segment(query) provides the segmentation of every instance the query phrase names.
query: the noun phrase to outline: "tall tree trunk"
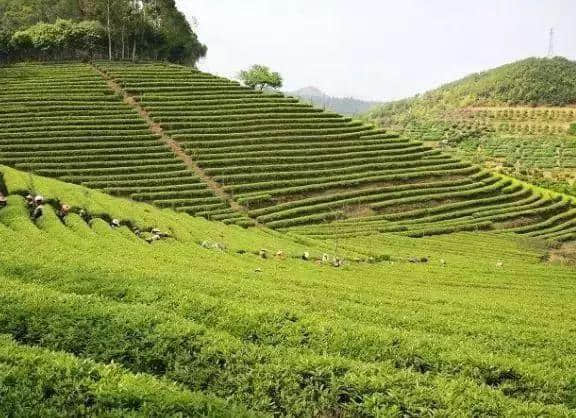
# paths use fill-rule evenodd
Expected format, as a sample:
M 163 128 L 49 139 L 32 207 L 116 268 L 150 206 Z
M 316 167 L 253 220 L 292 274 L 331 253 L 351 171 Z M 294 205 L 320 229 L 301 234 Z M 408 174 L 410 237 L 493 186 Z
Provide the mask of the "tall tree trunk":
M 136 57 L 137 41 L 137 34 L 135 34 L 134 39 L 134 41 L 132 53 L 132 61 L 134 62 L 136 61 Z
M 122 49 L 121 54 L 122 60 L 125 60 L 125 25 L 123 25 L 122 28 L 121 39 L 121 43 Z
M 110 1 L 112 0 L 107 0 L 107 23 L 108 39 L 109 59 L 111 62 L 112 60 L 112 42 L 111 33 L 110 12 Z

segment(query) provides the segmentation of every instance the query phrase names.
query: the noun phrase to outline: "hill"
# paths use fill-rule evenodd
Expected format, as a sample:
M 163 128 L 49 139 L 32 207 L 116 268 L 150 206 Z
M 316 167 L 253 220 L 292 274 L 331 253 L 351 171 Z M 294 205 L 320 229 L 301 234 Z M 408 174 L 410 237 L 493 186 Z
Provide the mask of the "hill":
M 317 109 L 291 98 L 254 91 L 228 80 L 185 67 L 155 63 L 135 64 L 101 62 L 93 66 L 86 64 L 60 65 L 17 65 L 0 70 L 0 121 L 0 163 L 140 201 L 210 219 L 243 226 L 262 225 L 282 231 L 294 231 L 314 237 L 344 237 L 392 232 L 413 237 L 483 229 L 522 231 L 547 225 L 551 218 L 558 226 L 571 220 L 573 201 L 507 178 L 495 176 L 414 140 L 410 141 L 341 116 Z M 548 238 L 566 241 L 574 238 L 572 229 L 559 227 L 562 232 Z
M 576 135 L 576 63 L 560 57 L 550 59 L 530 58 L 467 77 L 416 97 L 384 105 L 367 115 L 366 120 L 377 122 L 381 127 L 398 130 L 406 137 L 426 141 L 449 141 L 457 155 L 499 170 L 507 174 L 560 191 L 576 195 L 574 186 L 576 157 L 572 152 Z
M 345 115 L 352 116 L 363 114 L 381 103 L 374 101 L 367 101 L 356 99 L 351 97 L 343 98 L 330 96 L 315 87 L 306 87 L 287 94 L 298 98 L 319 108 Z
M 509 64 L 487 71 L 471 75 L 415 97 L 386 104 L 372 111 L 369 115 L 370 119 L 379 120 L 386 126 L 397 124 L 397 127 L 404 127 L 413 120 L 440 119 L 458 120 L 460 115 L 454 110 L 465 109 L 473 113 L 476 108 L 495 109 L 514 107 L 532 108 L 537 107 L 568 106 L 576 103 L 576 62 L 561 57 L 551 58 L 530 58 Z M 492 120 L 501 121 L 497 115 L 493 115 Z M 571 118 L 567 121 L 575 120 Z
M 424 95 L 423 99 L 450 104 L 457 107 L 480 106 L 564 106 L 576 103 L 576 62 L 560 57 L 550 58 L 530 58 L 502 66 L 482 73 L 474 74 L 452 83 L 447 84 Z
M 0 209 L 0 383 L 3 390 L 0 413 L 7 416 L 54 415 L 159 416 L 307 416 L 458 415 L 467 410 L 481 415 L 568 416 L 574 413 L 571 319 L 575 314 L 573 269 L 541 262 L 547 250 L 535 240 L 505 234 L 467 233 L 418 240 L 390 235 L 322 242 L 260 228 L 242 229 L 110 196 L 96 191 L 0 166 L 0 189 L 8 192 L 8 206 Z M 47 201 L 44 216 L 32 222 L 23 199 L 31 182 Z M 145 234 L 156 226 L 173 236 L 150 244 L 132 232 L 135 226 Z M 61 221 L 55 214 L 58 201 L 70 203 L 73 212 Z M 347 260 L 339 269 L 321 261 L 324 252 Z M 122 226 L 114 230 L 109 225 L 109 218 L 120 218 Z M 428 263 L 409 263 L 413 257 L 428 257 Z M 269 258 L 259 255 L 267 247 Z M 308 251 L 310 261 L 301 258 Z

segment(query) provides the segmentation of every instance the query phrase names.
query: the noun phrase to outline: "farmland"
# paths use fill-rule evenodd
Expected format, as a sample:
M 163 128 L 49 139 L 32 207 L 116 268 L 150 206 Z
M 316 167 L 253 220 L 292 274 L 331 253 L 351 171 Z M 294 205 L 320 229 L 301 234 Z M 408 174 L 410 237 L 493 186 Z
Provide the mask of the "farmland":
M 181 212 L 246 227 L 258 224 L 286 232 L 291 230 L 316 238 L 363 236 L 386 232 L 416 237 L 476 230 L 517 230 L 523 226 L 537 231 L 541 223 L 547 226 L 550 218 L 561 220 L 559 234 L 542 237 L 562 242 L 574 239 L 573 228 L 562 229 L 563 221 L 570 221 L 574 206 L 573 200 L 506 178 L 496 176 L 423 144 L 302 103 L 279 94 L 266 94 L 242 87 L 238 83 L 185 67 L 158 63 L 136 64 L 99 62 L 95 65 L 17 65 L 2 70 L 0 99 L 4 105 L 0 115 L 0 161 L 6 165 Z
M 375 121 L 384 128 L 395 129 L 405 137 L 431 145 L 445 144 L 440 147 L 457 157 L 559 192 L 575 195 L 573 168 L 576 164 L 573 149 L 576 143 L 576 114 L 573 81 L 576 74 L 576 64 L 566 59 L 558 57 L 551 59 L 528 59 L 469 76 L 426 93 L 420 97 L 394 102 L 373 111 L 365 120 Z
M 235 82 L 187 67 L 160 63 L 21 64 L 0 68 L 0 192 L 8 197 L 0 215 L 0 416 L 289 416 L 320 417 L 461 415 L 464 410 L 475 416 L 575 416 L 574 285 L 576 203 L 571 197 L 481 168 L 425 143 L 312 107 L 290 97 L 248 89 Z M 558 142 L 554 155 L 540 155 L 527 138 L 520 155 L 525 161 L 530 153 L 568 170 L 569 142 Z M 32 220 L 25 198 L 30 192 L 46 200 L 42 217 Z M 484 141 L 468 150 L 498 153 L 501 145 Z M 70 205 L 70 214 L 57 216 L 62 204 Z M 154 230 L 163 230 L 164 238 L 153 240 Z
M 183 162 L 176 159 L 173 151 L 153 134 L 137 112 L 124 104 L 108 87 L 105 81 L 88 64 L 68 65 L 20 65 L 0 70 L 0 84 L 3 88 L 0 94 L 0 161 L 18 168 L 99 189 L 115 195 L 128 196 L 135 200 L 150 202 L 160 207 L 169 207 L 193 214 L 231 213 L 229 206 L 211 192 L 198 176 L 186 168 Z
M 49 203 L 44 217 L 31 222 L 22 197 L 30 180 L 29 174 L 0 166 L 10 204 L 0 211 L 0 287 L 0 359 L 0 386 L 13 388 L 0 404 L 1 411 L 43 411 L 47 414 L 90 413 L 161 415 L 332 415 L 351 416 L 456 414 L 465 410 L 481 415 L 536 415 L 569 416 L 574 413 L 573 378 L 576 367 L 573 349 L 574 291 L 573 268 L 543 262 L 548 252 L 542 241 L 506 234 L 464 233 L 418 240 L 386 234 L 377 237 L 318 241 L 264 229 L 242 229 L 110 196 L 78 186 L 33 176 L 33 183 L 49 202 L 67 201 L 74 211 L 62 224 Z M 175 237 L 149 245 L 131 232 L 129 224 L 145 230 L 158 226 Z M 318 261 L 325 252 L 348 260 L 338 269 Z M 112 230 L 105 219 L 119 218 L 124 226 Z M 407 260 L 413 256 L 428 257 L 428 264 L 412 264 Z M 76 214 L 81 207 L 91 215 L 88 222 Z M 269 249 L 270 258 L 258 256 L 262 248 Z M 205 241 L 222 243 L 219 247 L 202 246 Z M 301 259 L 302 252 L 310 252 L 310 261 Z
M 576 417 L 576 61 L 554 56 L 554 34 L 564 38 L 570 28 L 570 7 L 528 2 L 517 8 L 499 4 L 450 5 L 439 2 L 370 2 L 351 6 L 346 2 L 229 2 L 170 0 L 0 0 L 0 418 L 257 418 Z M 559 26 L 549 32 L 549 58 L 527 58 L 463 78 L 409 98 L 386 103 L 381 98 L 398 97 L 498 58 L 509 59 L 535 47 L 538 30 L 549 19 Z M 364 106 L 366 112 L 335 109 L 339 104 Z

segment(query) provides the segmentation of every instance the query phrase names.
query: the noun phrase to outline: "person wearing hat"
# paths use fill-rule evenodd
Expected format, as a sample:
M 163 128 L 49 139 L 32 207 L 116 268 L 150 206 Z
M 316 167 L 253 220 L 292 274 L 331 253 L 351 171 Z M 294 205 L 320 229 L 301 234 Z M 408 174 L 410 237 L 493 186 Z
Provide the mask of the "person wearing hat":
M 28 194 L 25 198 L 25 200 L 29 208 L 32 208 L 34 205 L 34 196 L 32 194 Z
M 8 206 L 7 205 L 7 200 L 5 196 L 0 192 L 0 208 Z
M 34 198 L 34 209 L 32 213 L 32 219 L 35 220 L 39 219 L 43 214 L 43 210 L 44 198 L 39 195 Z
M 159 238 L 169 238 L 170 236 L 169 234 L 162 232 L 159 228 L 155 228 L 151 230 L 151 233 Z
M 113 219 L 111 222 L 111 227 L 114 228 L 119 228 L 120 226 L 120 221 L 117 219 Z
M 60 218 L 64 218 L 69 214 L 70 210 L 71 209 L 69 205 L 65 204 L 62 204 L 61 206 L 58 214 Z

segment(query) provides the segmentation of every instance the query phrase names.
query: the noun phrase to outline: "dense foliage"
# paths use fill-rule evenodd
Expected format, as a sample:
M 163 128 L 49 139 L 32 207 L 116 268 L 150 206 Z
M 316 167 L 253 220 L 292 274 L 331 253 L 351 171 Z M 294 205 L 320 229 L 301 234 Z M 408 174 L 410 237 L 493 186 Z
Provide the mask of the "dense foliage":
M 277 72 L 272 72 L 268 67 L 261 65 L 254 65 L 247 70 L 241 71 L 239 75 L 240 80 L 247 86 L 251 88 L 257 88 L 260 90 L 264 90 L 264 88 L 282 88 L 283 82 L 281 75 Z
M 105 29 L 98 21 L 82 21 L 77 23 L 72 21 L 59 19 L 53 24 L 39 23 L 25 30 L 16 32 L 12 37 L 10 45 L 14 54 L 23 59 L 34 57 L 38 59 L 49 58 L 55 58 L 60 59 L 82 57 L 91 57 L 104 47 Z
M 367 115 L 368 119 L 377 121 L 385 127 L 401 129 L 409 125 L 416 119 L 420 124 L 425 121 L 445 119 L 448 113 L 459 108 L 483 106 L 563 106 L 576 103 L 576 62 L 560 57 L 550 59 L 530 58 L 466 77 L 416 97 L 383 105 L 373 110 Z
M 97 61 L 93 64 L 21 64 L 0 70 L 0 122 L 0 162 L 13 166 L 193 215 L 242 226 L 252 226 L 256 222 L 282 231 L 297 228 L 301 234 L 314 237 L 370 235 L 376 232 L 396 232 L 412 236 L 431 235 L 466 230 L 511 228 L 518 222 L 536 223 L 565 209 L 567 204 L 533 192 L 524 186 L 493 176 L 465 162 L 425 145 L 304 104 L 296 99 L 253 90 L 234 82 L 187 67 L 160 63 L 137 64 Z M 136 99 L 131 107 L 121 100 L 124 94 Z M 548 118 L 564 118 L 564 114 L 548 112 Z M 158 141 L 159 128 L 163 131 L 162 142 Z
M 118 59 L 163 59 L 179 63 L 193 64 L 206 54 L 206 47 L 199 42 L 189 23 L 181 12 L 177 10 L 174 0 L 0 0 L 0 61 L 24 59 L 57 59 L 96 55 L 102 57 Z M 89 32 L 85 36 L 69 35 L 70 31 Z
M 424 100 L 443 103 L 460 107 L 482 105 L 506 105 L 561 106 L 576 103 L 576 62 L 560 57 L 550 59 L 530 58 L 502 66 L 495 69 L 471 75 L 463 79 L 446 85 L 423 96 Z
M 431 148 L 276 94 L 265 94 L 189 67 L 159 63 L 139 64 L 97 61 L 93 64 L 19 64 L 0 69 L 0 190 L 9 197 L 0 211 L 0 415 L 19 417 L 40 416 L 215 416 L 373 417 L 388 416 L 461 416 L 464 411 L 475 416 L 572 416 L 574 411 L 573 318 L 576 314 L 574 270 L 546 263 L 548 249 L 576 239 L 576 208 L 574 201 L 502 176 L 495 176 Z M 43 215 L 32 220 L 24 196 L 31 192 L 45 196 Z M 173 143 L 179 145 L 201 171 L 175 157 Z M 155 227 L 169 235 L 147 242 Z M 56 214 L 63 202 L 71 207 L 66 217 Z M 260 228 L 238 228 L 256 218 Z M 490 228 L 516 233 L 479 233 Z M 549 119 L 560 120 L 564 115 L 548 112 Z M 327 223 L 343 213 L 348 219 Z M 130 104 L 123 101 L 124 94 L 135 98 Z M 66 183 L 31 173 L 61 178 Z

